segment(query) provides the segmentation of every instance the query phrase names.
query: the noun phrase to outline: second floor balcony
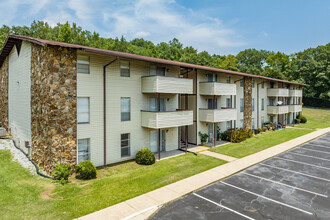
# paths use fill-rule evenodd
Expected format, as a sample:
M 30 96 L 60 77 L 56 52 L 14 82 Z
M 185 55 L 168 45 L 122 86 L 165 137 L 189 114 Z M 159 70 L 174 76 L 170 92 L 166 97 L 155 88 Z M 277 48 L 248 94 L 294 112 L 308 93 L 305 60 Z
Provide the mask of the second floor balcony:
M 223 95 L 236 95 L 236 84 L 227 83 L 213 82 L 200 82 L 199 87 L 199 91 L 200 95 L 214 95 L 218 96 Z
M 290 96 L 293 97 L 302 97 L 302 90 L 290 90 L 289 93 Z
M 193 92 L 193 79 L 183 78 L 170 77 L 162 76 L 146 76 L 142 77 L 142 92 L 145 93 L 158 93 L 177 94 L 192 94 Z
M 267 91 L 267 96 L 270 97 L 289 97 L 289 89 L 283 88 L 268 88 Z
M 143 127 L 155 129 L 159 129 L 175 127 L 184 126 L 193 124 L 193 111 L 191 110 L 179 110 L 179 109 L 175 111 L 146 111 L 142 110 L 141 113 L 141 126 Z
M 206 109 L 200 108 L 199 111 L 199 120 L 203 122 L 207 122 L 214 123 L 229 121 L 233 120 L 237 120 L 237 110 L 234 108 L 230 108 L 212 109 Z
M 299 104 L 295 105 L 297 104 L 293 105 L 290 105 L 289 108 L 289 112 L 301 112 L 302 110 L 302 105 Z
M 270 105 L 268 106 L 267 107 L 267 114 L 277 115 L 278 114 L 285 114 L 289 113 L 289 106 L 287 105 L 282 105 L 274 106 Z

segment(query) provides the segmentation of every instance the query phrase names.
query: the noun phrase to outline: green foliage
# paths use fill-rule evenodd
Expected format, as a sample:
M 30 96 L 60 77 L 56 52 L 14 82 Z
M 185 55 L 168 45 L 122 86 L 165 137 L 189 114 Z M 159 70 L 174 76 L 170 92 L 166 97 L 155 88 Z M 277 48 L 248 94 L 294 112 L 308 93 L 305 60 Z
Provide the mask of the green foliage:
M 156 45 L 150 41 L 139 38 L 128 41 L 122 36 L 120 38 L 103 38 L 97 33 L 84 30 L 79 26 L 74 23 L 70 25 L 67 21 L 65 24 L 58 23 L 56 26 L 52 27 L 46 22 L 40 21 L 35 21 L 29 26 L 13 26 L 11 27 L 4 25 L 0 28 L 0 45 L 3 45 L 9 33 L 10 34 L 21 35 L 82 45 L 124 52 L 153 57 L 166 59 L 219 68 L 266 76 L 309 84 L 310 86 L 304 88 L 304 97 L 312 97 L 330 100 L 330 70 L 329 66 L 330 54 L 330 43 L 314 48 L 310 48 L 300 52 L 289 55 L 279 52 L 273 52 L 264 50 L 248 49 L 242 51 L 235 56 L 231 55 L 224 56 L 216 54 L 212 55 L 205 51 L 198 52 L 198 50 L 190 46 L 185 47 L 178 39 L 174 38 L 167 43 L 162 41 Z
M 204 133 L 203 134 L 200 130 L 199 132 L 199 135 L 202 143 L 205 143 L 207 140 L 209 136 L 208 134 Z
M 297 115 L 297 117 L 295 118 L 300 119 L 300 123 L 306 123 L 307 121 L 307 119 L 304 115 L 301 114 Z
M 63 185 L 69 182 L 68 179 L 69 177 L 72 173 L 72 169 L 70 164 L 68 163 L 57 163 L 53 172 L 52 171 L 52 176 Z
M 88 160 L 87 161 L 81 162 L 75 167 L 76 178 L 81 179 L 87 180 L 88 179 L 92 179 L 96 178 L 96 169 L 92 162 Z
M 222 136 L 223 140 L 228 141 L 232 141 L 234 143 L 239 143 L 253 136 L 253 130 L 251 129 L 234 129 L 230 130 L 230 129 L 226 131 L 224 131 Z
M 143 148 L 145 149 L 141 149 L 137 152 L 136 157 L 136 163 L 143 165 L 151 165 L 155 163 L 155 156 L 153 152 L 148 148 Z
M 300 124 L 301 120 L 297 118 L 295 120 L 295 124 Z

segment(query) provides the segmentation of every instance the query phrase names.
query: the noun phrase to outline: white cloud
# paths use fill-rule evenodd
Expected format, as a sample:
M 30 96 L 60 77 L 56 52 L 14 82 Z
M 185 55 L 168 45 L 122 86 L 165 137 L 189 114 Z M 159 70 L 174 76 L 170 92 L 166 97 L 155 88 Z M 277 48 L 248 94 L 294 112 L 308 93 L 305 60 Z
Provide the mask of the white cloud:
M 53 26 L 59 22 L 63 23 L 67 21 L 76 23 L 80 26 L 91 31 L 99 32 L 103 37 L 119 37 L 123 35 L 128 40 L 142 37 L 157 43 L 164 41 L 167 42 L 175 37 L 188 46 L 192 45 L 200 51 L 206 50 L 212 53 L 219 53 L 245 44 L 245 39 L 234 29 L 232 24 L 226 25 L 223 21 L 218 18 L 209 16 L 202 11 L 198 11 L 188 8 L 182 6 L 173 0 L 168 1 L 164 0 L 114 0 L 107 2 L 100 0 L 91 1 L 83 0 L 59 0 L 55 2 L 48 0 L 14 0 L 6 1 L 0 0 L 0 20 L 3 24 L 12 25 L 21 25 L 26 22 L 30 23 L 34 20 L 42 20 L 47 22 Z

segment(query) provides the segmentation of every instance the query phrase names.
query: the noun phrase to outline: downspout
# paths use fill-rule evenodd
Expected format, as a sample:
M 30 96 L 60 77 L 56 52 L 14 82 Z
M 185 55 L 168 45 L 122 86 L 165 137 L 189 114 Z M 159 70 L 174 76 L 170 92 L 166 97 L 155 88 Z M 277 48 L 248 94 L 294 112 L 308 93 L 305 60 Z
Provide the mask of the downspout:
M 234 105 L 237 110 L 237 104 L 236 106 L 237 99 L 237 95 L 235 95 L 234 98 L 234 104 L 236 105 Z M 242 80 L 243 78 L 244 80 L 244 77 L 238 80 L 234 81 L 234 84 L 238 83 L 237 82 Z M 236 130 L 236 121 L 238 120 L 235 120 L 234 123 L 234 130 Z M 244 93 L 244 88 L 243 90 L 243 95 Z
M 104 141 L 104 165 L 105 167 L 107 163 L 106 156 L 106 126 L 107 128 L 106 123 L 106 70 L 107 66 L 111 65 L 111 64 L 119 59 L 119 57 L 116 57 L 116 58 L 107 64 L 103 67 L 103 115 L 104 131 L 103 135 Z
M 258 83 L 257 86 L 257 128 L 259 128 L 259 85 L 265 82 L 260 82 L 262 83 Z

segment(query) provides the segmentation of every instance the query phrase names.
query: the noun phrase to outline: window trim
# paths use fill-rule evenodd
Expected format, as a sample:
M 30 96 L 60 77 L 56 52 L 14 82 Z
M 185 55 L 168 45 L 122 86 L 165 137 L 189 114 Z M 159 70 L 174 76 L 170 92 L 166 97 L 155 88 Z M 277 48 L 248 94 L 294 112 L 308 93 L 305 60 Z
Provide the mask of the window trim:
M 90 111 L 90 97 L 80 96 L 78 97 L 77 98 L 77 124 L 90 124 L 90 114 L 91 116 Z M 78 113 L 79 115 L 78 110 L 78 99 L 81 98 L 87 98 L 88 100 L 88 122 L 78 122 Z
M 120 147 L 121 153 L 121 158 L 131 157 L 131 133 L 122 133 L 120 134 L 121 136 L 121 140 L 120 138 L 121 143 L 120 146 L 121 144 L 121 149 Z M 127 148 L 129 149 L 128 151 L 128 155 L 123 156 L 122 154 L 122 150 L 123 148 Z M 122 142 L 127 140 L 128 142 L 128 146 L 126 147 L 122 147 Z M 124 139 L 123 141 L 122 136 L 122 135 L 126 135 L 124 134 L 128 134 L 128 139 Z
M 131 62 L 127 60 L 121 60 L 120 60 L 119 64 L 120 72 L 120 77 L 130 77 L 130 70 L 131 70 L 130 66 Z M 124 62 L 128 62 L 128 76 L 123 76 L 121 70 L 122 70 L 121 66 L 121 62 L 123 61 Z
M 121 121 L 122 122 L 131 121 L 131 97 L 121 97 L 120 100 L 120 106 L 121 104 L 120 108 L 121 118 L 120 117 Z M 122 99 L 129 99 L 129 120 L 123 120 L 122 115 L 123 111 L 122 110 Z
M 77 73 L 82 74 L 91 74 L 90 67 L 90 56 L 86 55 L 77 55 Z M 83 73 L 79 72 L 78 63 L 79 65 L 79 58 L 78 60 L 79 56 L 83 57 L 87 57 L 88 59 L 88 73 Z M 82 61 L 81 59 L 80 61 Z M 83 62 L 85 62 L 84 60 Z
M 88 158 L 87 160 L 91 161 L 91 153 L 90 148 L 91 150 L 90 143 L 90 138 L 80 138 L 82 139 L 77 139 L 77 156 L 76 161 L 78 165 L 80 162 L 84 162 L 82 161 L 79 162 L 79 140 L 87 140 L 88 154 Z

